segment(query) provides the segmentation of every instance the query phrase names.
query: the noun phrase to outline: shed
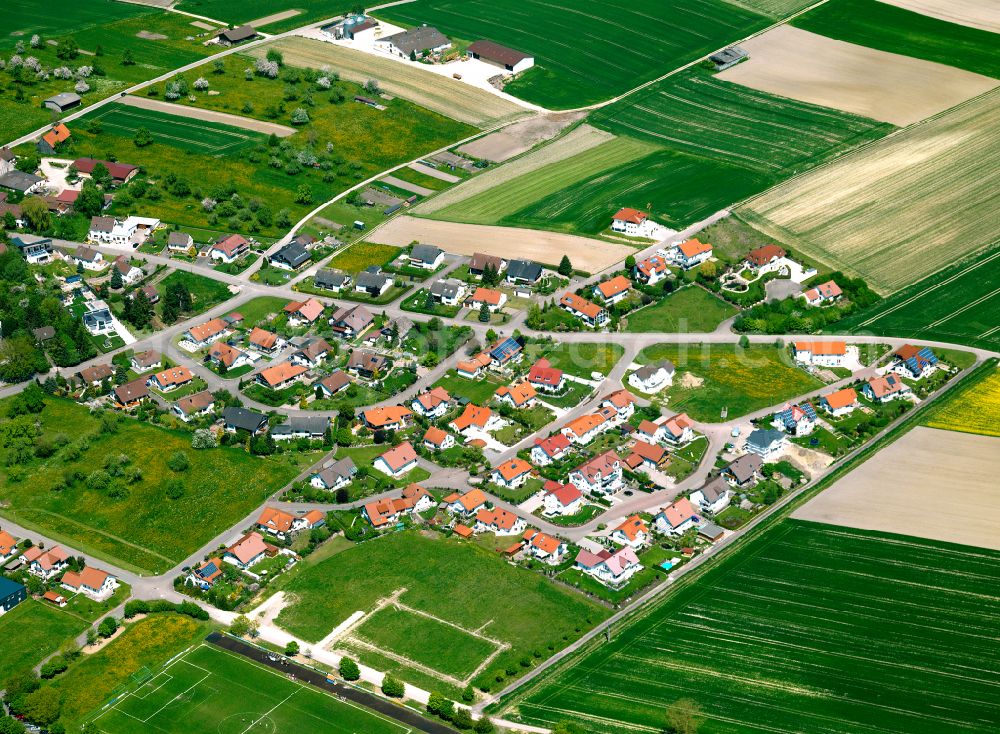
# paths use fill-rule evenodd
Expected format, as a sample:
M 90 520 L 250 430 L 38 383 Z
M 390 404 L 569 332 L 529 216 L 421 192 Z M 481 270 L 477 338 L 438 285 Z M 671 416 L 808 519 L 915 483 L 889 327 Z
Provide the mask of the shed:
M 62 112 L 80 105 L 82 102 L 80 95 L 71 92 L 60 93 L 48 98 L 43 101 L 43 106 L 51 110 L 58 112 Z

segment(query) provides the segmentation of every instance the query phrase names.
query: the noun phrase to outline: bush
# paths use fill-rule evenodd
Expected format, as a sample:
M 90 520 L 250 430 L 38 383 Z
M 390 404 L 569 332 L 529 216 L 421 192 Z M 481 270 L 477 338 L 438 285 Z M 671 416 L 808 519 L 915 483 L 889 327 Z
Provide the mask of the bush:
M 400 681 L 388 675 L 385 675 L 382 684 L 381 689 L 384 695 L 394 698 L 402 698 L 405 692 L 404 684 Z
M 190 462 L 185 452 L 181 451 L 175 451 L 169 458 L 167 462 L 168 468 L 175 472 L 183 472 L 190 468 Z
M 51 679 L 68 668 L 68 661 L 60 655 L 53 658 L 41 666 L 40 671 L 40 676 L 44 679 Z
M 126 602 L 123 613 L 125 618 L 129 619 L 138 614 L 146 614 L 172 612 L 182 614 L 206 622 L 209 618 L 209 613 L 198 605 L 191 602 L 174 603 L 164 600 L 156 600 L 150 601 L 134 599 Z
M 102 638 L 107 638 L 113 635 L 118 630 L 118 624 L 116 620 L 113 616 L 108 616 L 101 621 L 98 627 L 98 633 Z
M 341 677 L 348 681 L 355 681 L 360 679 L 360 669 L 357 663 L 352 659 L 346 656 L 341 658 L 339 665 L 339 670 Z

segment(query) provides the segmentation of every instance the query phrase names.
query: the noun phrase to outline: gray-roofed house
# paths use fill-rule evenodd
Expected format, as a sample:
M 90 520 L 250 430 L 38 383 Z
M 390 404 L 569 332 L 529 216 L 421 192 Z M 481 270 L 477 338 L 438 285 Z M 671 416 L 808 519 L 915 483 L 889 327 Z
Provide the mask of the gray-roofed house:
M 399 33 L 376 40 L 374 44 L 376 48 L 400 57 L 408 58 L 413 54 L 422 55 L 424 51 L 433 53 L 451 48 L 451 42 L 447 37 L 434 27 L 424 25 Z
M 316 383 L 320 391 L 325 398 L 330 398 L 350 386 L 351 381 L 348 375 L 339 368 L 329 375 L 323 378 Z
M 19 250 L 28 264 L 44 264 L 50 262 L 52 258 L 53 246 L 52 240 L 48 238 L 38 238 L 28 235 L 11 235 L 10 240 Z
M 783 432 L 772 429 L 756 429 L 748 435 L 745 446 L 746 451 L 755 454 L 765 460 L 769 459 L 778 454 L 784 449 L 787 441 L 786 436 Z
M 361 293 L 374 297 L 380 296 L 387 292 L 392 286 L 392 279 L 383 273 L 370 270 L 359 273 L 356 279 L 355 291 Z
M 231 29 L 226 29 L 220 32 L 217 37 L 220 44 L 226 46 L 231 46 L 257 37 L 257 32 L 251 25 L 247 24 Z
M 721 71 L 727 69 L 737 64 L 749 56 L 747 51 L 738 46 L 732 46 L 709 56 L 709 61 L 715 65 L 715 71 Z
M 720 475 L 714 478 L 702 487 L 691 493 L 690 501 L 705 511 L 709 511 L 716 515 L 729 505 L 732 497 L 732 491 L 724 478 Z
M 664 359 L 643 366 L 629 375 L 628 381 L 630 385 L 645 393 L 654 393 L 671 384 L 675 373 L 675 366 L 670 360 Z
M 271 431 L 271 436 L 276 440 L 288 440 L 304 438 L 314 440 L 322 439 L 329 425 L 329 416 L 292 416 L 284 423 L 274 427 Z
M 512 284 L 532 284 L 538 281 L 542 273 L 542 266 L 532 261 L 524 260 L 512 260 L 508 263 L 506 281 Z
M 330 269 L 320 269 L 314 277 L 314 286 L 326 290 L 339 293 L 343 289 L 352 287 L 353 279 L 349 274 L 343 273 Z
M 373 323 L 374 318 L 368 309 L 361 304 L 352 306 L 339 308 L 328 321 L 335 333 L 343 338 L 352 338 L 366 329 Z
M 173 231 L 168 234 L 167 247 L 169 252 L 187 252 L 193 245 L 193 239 L 191 235 L 187 233 L 178 231 Z
M 0 187 L 5 188 L 27 195 L 41 188 L 45 181 L 45 179 L 34 174 L 14 169 L 0 176 Z
M 477 40 L 468 47 L 467 52 L 472 58 L 493 65 L 498 66 L 511 73 L 516 74 L 534 66 L 534 57 L 526 53 L 509 48 L 489 40 Z
M 760 479 L 763 460 L 759 454 L 749 453 L 738 458 L 723 469 L 723 475 L 733 486 L 742 487 L 753 486 Z
M 251 410 L 240 407 L 228 407 L 223 410 L 222 417 L 226 430 L 230 432 L 246 431 L 252 435 L 256 435 L 266 427 L 268 422 L 267 416 Z
M 16 164 L 16 157 L 9 147 L 3 146 L 5 147 L 0 147 L 0 176 L 14 169 Z
M 82 102 L 80 95 L 72 92 L 63 92 L 48 98 L 43 101 L 43 106 L 51 110 L 58 112 L 64 112 L 69 109 L 79 106 Z
M 445 305 L 452 306 L 459 306 L 466 294 L 466 288 L 465 283 L 457 279 L 450 278 L 437 281 L 431 285 L 430 292 L 433 299 Z
M 157 350 L 147 350 L 142 352 L 136 353 L 131 357 L 131 368 L 137 373 L 142 373 L 162 366 L 162 355 Z
M 308 368 L 312 368 L 321 364 L 325 359 L 331 349 L 330 345 L 325 339 L 319 338 L 313 338 L 304 342 L 300 348 L 290 356 L 290 361 L 295 364 L 299 364 Z
M 294 242 L 290 242 L 269 258 L 272 266 L 286 270 L 293 271 L 297 269 L 311 260 L 310 252 L 302 245 Z
M 338 460 L 328 467 L 313 475 L 310 480 L 310 484 L 315 488 L 329 490 L 337 490 L 350 484 L 357 472 L 354 462 L 349 458 L 344 458 Z
M 82 317 L 85 328 L 93 335 L 105 335 L 115 332 L 113 320 L 109 307 L 102 301 L 95 301 L 90 304 L 89 309 L 84 313 Z
M 722 539 L 725 535 L 725 530 L 721 527 L 711 522 L 706 522 L 698 527 L 698 536 L 713 543 Z
M 411 266 L 428 270 L 434 270 L 441 266 L 444 259 L 444 252 L 436 246 L 424 244 L 415 244 L 408 257 Z

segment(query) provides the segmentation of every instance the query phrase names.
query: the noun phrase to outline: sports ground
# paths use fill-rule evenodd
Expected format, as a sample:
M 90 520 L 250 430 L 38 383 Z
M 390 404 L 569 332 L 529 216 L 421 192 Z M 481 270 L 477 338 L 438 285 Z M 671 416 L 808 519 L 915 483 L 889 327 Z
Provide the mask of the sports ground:
M 202 644 L 179 656 L 131 690 L 122 694 L 115 702 L 92 719 L 102 734 L 132 734 L 138 731 L 171 734 L 282 734 L 307 731 L 319 734 L 404 734 L 412 729 L 350 702 L 339 699 L 229 652 Z

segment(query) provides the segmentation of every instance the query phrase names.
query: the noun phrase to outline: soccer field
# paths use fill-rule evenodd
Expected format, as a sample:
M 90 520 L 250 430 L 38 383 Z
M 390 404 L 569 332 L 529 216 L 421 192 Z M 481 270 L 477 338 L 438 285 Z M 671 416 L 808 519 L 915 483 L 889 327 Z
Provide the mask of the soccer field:
M 208 645 L 201 645 L 182 655 L 93 719 L 99 731 L 105 734 L 133 734 L 138 731 L 171 734 L 289 734 L 303 732 L 314 734 L 404 734 L 411 731 L 408 727 L 352 703 L 343 701 L 234 654 Z

